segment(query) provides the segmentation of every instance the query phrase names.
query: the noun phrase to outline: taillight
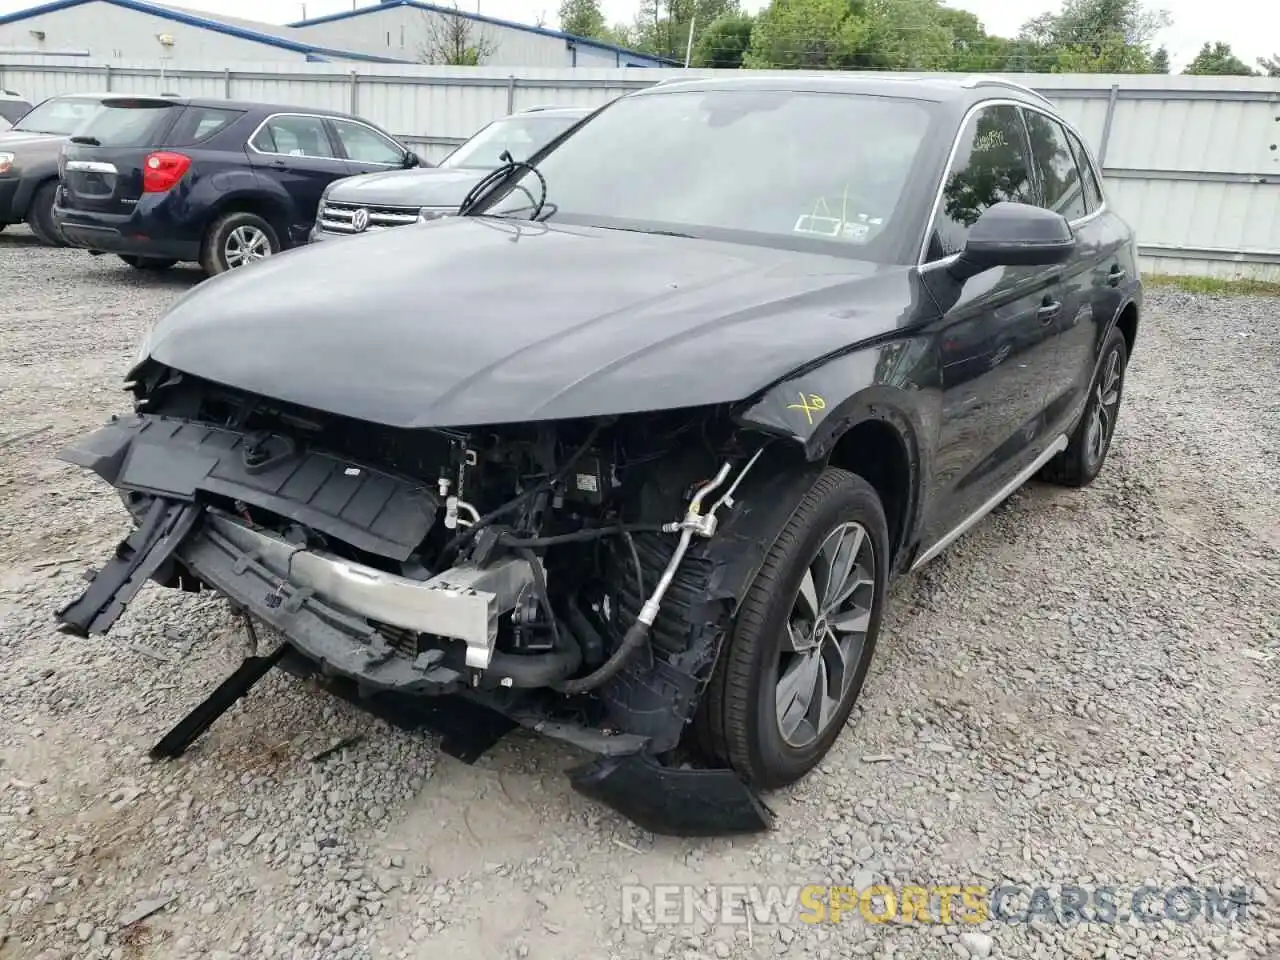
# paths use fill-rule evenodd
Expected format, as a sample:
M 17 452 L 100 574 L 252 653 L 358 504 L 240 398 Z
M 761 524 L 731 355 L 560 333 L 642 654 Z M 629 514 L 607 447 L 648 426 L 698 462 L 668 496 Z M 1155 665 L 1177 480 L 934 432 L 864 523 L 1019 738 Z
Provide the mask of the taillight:
M 168 191 L 180 181 L 191 165 L 191 157 L 178 153 L 161 151 L 152 153 L 144 160 L 143 179 L 143 193 L 162 193 Z

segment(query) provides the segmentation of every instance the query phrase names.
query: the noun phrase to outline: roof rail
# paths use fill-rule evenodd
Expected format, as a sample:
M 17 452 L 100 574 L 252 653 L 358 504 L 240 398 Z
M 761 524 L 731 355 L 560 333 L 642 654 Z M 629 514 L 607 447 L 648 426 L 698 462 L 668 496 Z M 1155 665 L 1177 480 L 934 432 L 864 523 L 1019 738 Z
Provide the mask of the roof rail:
M 966 77 L 961 84 L 968 88 L 975 88 L 981 86 L 1000 86 L 1016 90 L 1052 106 L 1052 101 L 1042 94 L 1029 87 L 1011 80 L 999 77 L 987 75 L 975 75 Z

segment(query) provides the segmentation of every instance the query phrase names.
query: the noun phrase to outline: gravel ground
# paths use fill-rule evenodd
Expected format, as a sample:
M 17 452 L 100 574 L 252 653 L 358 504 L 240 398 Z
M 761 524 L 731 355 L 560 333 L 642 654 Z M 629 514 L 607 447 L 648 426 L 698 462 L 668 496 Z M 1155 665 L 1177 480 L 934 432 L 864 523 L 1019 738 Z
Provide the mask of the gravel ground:
M 431 737 L 397 731 L 286 676 L 270 676 L 178 763 L 150 765 L 145 750 L 244 656 L 246 639 L 217 600 L 147 588 L 108 638 L 81 642 L 53 632 L 51 617 L 126 530 L 117 500 L 103 485 L 52 459 L 58 446 L 126 406 L 117 379 L 143 329 L 198 278 L 190 270 L 144 276 L 109 258 L 43 249 L 14 229 L 0 237 L 0 844 L 0 957 L 80 958 L 237 957 L 663 958 L 836 957 L 1280 957 L 1279 705 L 1275 680 L 1280 659 L 1280 334 L 1276 301 L 1152 292 L 1112 457 L 1099 482 L 1080 493 L 1031 484 L 926 571 L 900 581 L 860 711 L 822 768 L 796 788 L 769 798 L 780 817 L 775 833 L 742 841 L 684 842 L 650 836 L 572 793 L 559 772 L 577 757 L 554 744 L 516 733 L 472 768 L 440 755 Z M 899 884 L 1110 885 L 1125 893 L 1143 884 L 1250 889 L 1246 919 L 1231 923 L 1067 922 L 877 925 L 856 917 L 834 924 L 656 926 L 622 922 L 622 883 L 852 883 L 860 889 L 881 878 Z

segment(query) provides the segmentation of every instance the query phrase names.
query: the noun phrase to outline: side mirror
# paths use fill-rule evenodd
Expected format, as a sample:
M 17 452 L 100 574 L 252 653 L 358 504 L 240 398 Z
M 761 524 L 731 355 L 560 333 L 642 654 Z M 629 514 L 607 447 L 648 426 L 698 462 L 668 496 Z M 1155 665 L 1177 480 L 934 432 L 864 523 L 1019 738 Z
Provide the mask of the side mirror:
M 966 280 L 996 266 L 1044 266 L 1060 264 L 1068 260 L 1076 249 L 1076 240 L 1066 219 L 1058 213 L 1037 206 L 1013 202 L 999 202 L 984 211 L 970 229 L 964 249 L 948 270 L 957 280 Z
M 410 169 L 421 166 L 421 160 L 415 152 L 411 151 L 406 151 L 403 161 L 403 168 Z

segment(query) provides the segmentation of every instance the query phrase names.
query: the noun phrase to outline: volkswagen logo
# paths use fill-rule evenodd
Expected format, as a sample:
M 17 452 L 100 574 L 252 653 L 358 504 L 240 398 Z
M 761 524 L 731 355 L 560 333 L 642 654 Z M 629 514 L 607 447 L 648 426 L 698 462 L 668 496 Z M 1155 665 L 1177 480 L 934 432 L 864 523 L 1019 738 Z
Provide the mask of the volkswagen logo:
M 353 214 L 351 223 L 354 232 L 359 233 L 365 231 L 369 224 L 369 210 L 362 208 L 356 210 Z

